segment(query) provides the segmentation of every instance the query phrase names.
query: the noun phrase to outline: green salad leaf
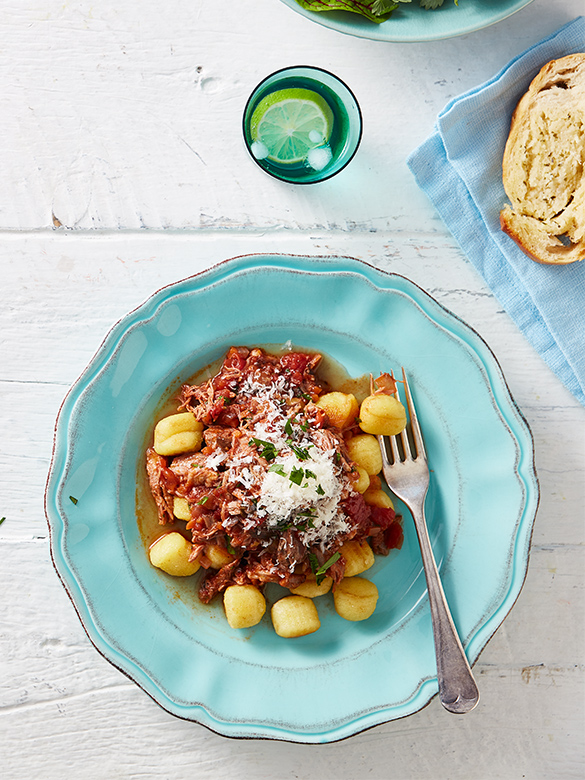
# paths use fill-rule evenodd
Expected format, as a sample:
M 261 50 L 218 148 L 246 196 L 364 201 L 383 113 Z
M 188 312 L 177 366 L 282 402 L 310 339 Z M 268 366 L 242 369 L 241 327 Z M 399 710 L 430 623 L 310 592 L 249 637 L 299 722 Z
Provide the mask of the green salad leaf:
M 387 20 L 400 3 L 409 3 L 413 0 L 374 0 L 370 2 L 365 2 L 361 0 L 297 0 L 298 4 L 308 10 L 315 12 L 340 10 L 357 13 L 376 23 L 380 23 Z M 419 0 L 420 6 L 427 9 L 435 9 L 442 5 L 445 0 Z
M 409 2 L 412 0 L 373 0 L 373 2 L 362 2 L 359 0 L 297 0 L 300 6 L 308 10 L 316 12 L 327 11 L 347 11 L 360 14 L 373 22 L 378 23 L 385 21 L 398 6 L 399 2 Z

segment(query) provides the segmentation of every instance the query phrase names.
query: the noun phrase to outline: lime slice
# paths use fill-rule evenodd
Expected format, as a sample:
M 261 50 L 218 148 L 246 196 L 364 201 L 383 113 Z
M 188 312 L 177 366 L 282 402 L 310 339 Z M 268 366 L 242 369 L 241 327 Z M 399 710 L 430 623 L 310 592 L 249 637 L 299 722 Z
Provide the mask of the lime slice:
M 327 143 L 330 137 L 333 123 L 333 113 L 324 98 L 314 91 L 302 88 L 290 88 L 274 92 L 262 99 L 252 114 L 250 125 L 250 131 L 253 142 L 264 146 L 268 153 L 265 158 L 280 164 L 292 164 L 304 161 L 309 151 L 317 146 Z

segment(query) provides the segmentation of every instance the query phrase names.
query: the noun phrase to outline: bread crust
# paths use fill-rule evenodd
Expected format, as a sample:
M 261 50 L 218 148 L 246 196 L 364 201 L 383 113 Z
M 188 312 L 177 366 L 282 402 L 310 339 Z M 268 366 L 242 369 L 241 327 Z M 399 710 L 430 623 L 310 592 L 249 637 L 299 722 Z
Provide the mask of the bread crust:
M 513 115 L 502 164 L 504 189 L 510 201 L 500 212 L 500 227 L 534 260 L 541 263 L 561 265 L 585 259 L 585 53 L 577 53 L 547 63 L 533 80 L 518 104 Z

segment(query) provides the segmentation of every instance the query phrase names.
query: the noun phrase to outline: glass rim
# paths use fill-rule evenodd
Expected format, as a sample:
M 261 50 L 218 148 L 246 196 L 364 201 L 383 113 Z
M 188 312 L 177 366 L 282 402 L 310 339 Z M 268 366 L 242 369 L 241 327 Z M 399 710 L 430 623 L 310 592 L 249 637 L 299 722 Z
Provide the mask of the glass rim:
M 331 178 L 344 170 L 354 157 L 359 149 L 363 132 L 363 118 L 360 105 L 353 91 L 342 79 L 332 72 L 318 66 L 306 65 L 296 65 L 279 68 L 266 76 L 252 89 L 244 107 L 242 118 L 242 130 L 245 146 L 252 159 L 261 170 L 276 180 L 289 184 L 300 185 L 307 185 L 318 184 Z M 340 168 L 318 179 L 311 181 L 296 180 L 292 181 L 276 174 L 262 166 L 252 153 L 251 149 L 246 136 L 246 115 L 256 92 L 269 80 L 275 76 L 287 72 L 297 70 L 316 71 L 325 74 L 340 84 L 349 94 L 355 105 L 359 122 L 359 129 L 356 142 L 352 153 Z

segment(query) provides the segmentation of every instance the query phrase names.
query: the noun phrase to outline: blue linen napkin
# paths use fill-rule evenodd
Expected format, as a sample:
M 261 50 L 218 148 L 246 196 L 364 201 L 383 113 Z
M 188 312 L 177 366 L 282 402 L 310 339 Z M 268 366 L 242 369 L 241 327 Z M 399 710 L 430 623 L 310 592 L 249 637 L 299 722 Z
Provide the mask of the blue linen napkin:
M 433 135 L 411 154 L 407 162 L 418 184 L 429 197 L 468 258 L 481 274 L 492 291 L 521 330 L 551 368 L 581 403 L 585 405 L 585 261 L 562 266 L 542 265 L 528 258 L 500 228 L 499 213 L 507 200 L 502 181 L 502 159 L 512 114 L 518 101 L 542 66 L 551 60 L 573 53 L 585 51 L 585 17 L 579 17 L 516 58 L 491 80 L 452 100 L 438 117 Z

